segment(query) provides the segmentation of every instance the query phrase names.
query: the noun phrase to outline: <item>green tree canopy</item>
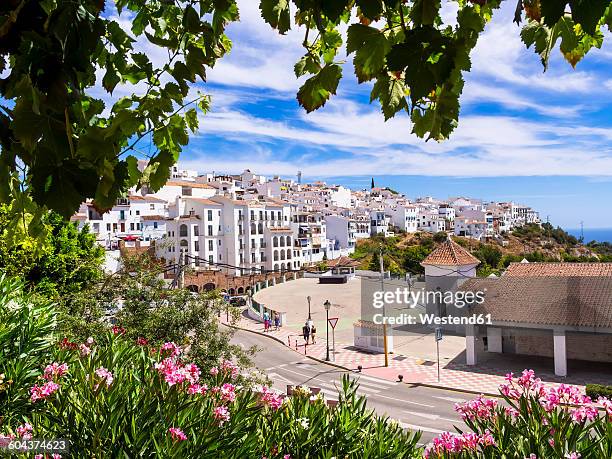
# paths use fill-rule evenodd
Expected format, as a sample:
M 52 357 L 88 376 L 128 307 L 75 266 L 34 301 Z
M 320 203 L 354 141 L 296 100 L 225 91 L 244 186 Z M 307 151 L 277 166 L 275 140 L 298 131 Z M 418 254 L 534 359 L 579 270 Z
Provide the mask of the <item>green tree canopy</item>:
M 95 237 L 86 226 L 80 231 L 75 223 L 67 222 L 57 213 L 52 212 L 45 215 L 41 222 L 47 230 L 42 242 L 27 238 L 15 244 L 9 243 L 14 234 L 14 224 L 6 205 L 1 205 L 0 210 L 0 271 L 24 280 L 27 288 L 56 297 L 61 295 L 80 291 L 88 285 L 102 277 L 102 264 L 104 260 L 104 249 L 96 242 Z
M 190 84 L 206 80 L 206 71 L 228 52 L 232 44 L 225 34 L 226 26 L 239 18 L 236 0 L 4 0 L 0 5 L 0 92 L 0 201 L 9 204 L 9 212 L 25 215 L 14 230 L 41 235 L 40 218 L 47 208 L 69 217 L 83 200 L 91 197 L 99 210 L 107 210 L 130 186 L 158 188 L 168 179 L 168 171 L 198 127 L 198 108 L 205 113 L 210 101 L 205 95 L 190 93 Z M 470 54 L 501 0 L 458 0 L 457 24 L 445 24 L 441 16 L 441 0 L 259 0 L 262 18 L 283 35 L 293 26 L 303 29 L 305 54 L 294 66 L 296 77 L 307 76 L 296 97 L 308 113 L 324 105 L 336 91 L 343 74 L 343 60 L 338 55 L 342 46 L 351 57 L 359 83 L 371 82 L 370 101 L 378 101 L 386 120 L 402 110 L 410 114 L 413 134 L 429 139 L 446 140 L 458 122 L 465 73 L 471 70 Z M 521 36 L 526 46 L 535 49 L 545 68 L 553 49 L 558 48 L 573 67 L 593 47 L 602 46 L 604 28 L 612 27 L 610 0 L 518 0 L 515 21 L 523 24 Z M 155 62 L 141 50 L 143 44 L 158 49 L 165 58 Z M 137 159 L 146 157 L 150 162 L 144 171 L 138 170 Z

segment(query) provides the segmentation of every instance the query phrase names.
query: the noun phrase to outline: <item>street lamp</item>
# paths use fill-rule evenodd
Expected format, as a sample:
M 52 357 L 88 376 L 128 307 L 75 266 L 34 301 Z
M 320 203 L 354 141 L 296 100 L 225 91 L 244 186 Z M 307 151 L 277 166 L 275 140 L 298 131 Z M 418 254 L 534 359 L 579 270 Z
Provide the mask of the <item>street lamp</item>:
M 311 296 L 307 296 L 308 306 L 308 320 L 311 320 Z
M 328 301 L 330 300 L 326 300 L 324 304 L 324 307 L 326 311 L 326 331 L 327 335 L 326 356 L 326 361 L 330 361 L 329 350 L 329 312 L 331 305 L 332 304 Z

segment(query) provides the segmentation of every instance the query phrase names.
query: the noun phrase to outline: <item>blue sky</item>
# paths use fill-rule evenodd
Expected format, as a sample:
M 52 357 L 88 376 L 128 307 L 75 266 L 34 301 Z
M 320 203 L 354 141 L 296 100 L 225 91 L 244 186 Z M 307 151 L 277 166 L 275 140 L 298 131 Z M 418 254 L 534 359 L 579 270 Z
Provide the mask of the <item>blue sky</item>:
M 261 20 L 257 0 L 238 0 L 242 20 L 227 30 L 234 43 L 233 51 L 208 72 L 208 82 L 194 87 L 212 96 L 212 111 L 201 118 L 201 128 L 184 151 L 179 165 L 202 172 L 239 172 L 246 168 L 262 174 L 294 177 L 299 169 L 306 180 L 320 179 L 357 188 L 368 188 L 372 176 L 378 185 L 389 186 L 411 197 L 430 195 L 442 198 L 461 195 L 490 200 L 513 200 L 536 207 L 543 218 L 566 228 L 577 228 L 583 220 L 586 228 L 612 228 L 612 129 L 611 103 L 612 99 L 612 37 L 608 33 L 602 50 L 592 50 L 574 71 L 556 49 L 545 75 L 538 56 L 521 43 L 518 28 L 512 21 L 515 2 L 503 2 L 472 54 L 472 71 L 466 75 L 459 126 L 449 140 L 440 143 L 424 141 L 411 134 L 410 118 L 404 113 L 385 123 L 377 104 L 369 104 L 370 84 L 358 85 L 352 71 L 352 56 L 348 59 L 337 95 L 322 109 L 307 115 L 294 99 L 301 82 L 293 75 L 293 65 L 302 55 L 303 30 L 294 30 L 281 37 Z M 443 0 L 443 22 L 453 24 L 456 13 L 456 2 Z M 158 48 L 143 43 L 143 50 L 157 64 L 167 57 Z M 133 91 L 130 86 L 115 90 L 114 99 Z M 118 19 L 127 31 L 131 25 L 128 16 Z M 109 98 L 99 90 L 98 97 Z
M 307 179 L 321 179 L 358 188 L 367 187 L 372 175 L 380 185 L 388 185 L 412 197 L 430 195 L 442 198 L 455 195 L 468 195 L 488 200 L 514 200 L 534 206 L 554 223 L 569 228 L 578 227 L 582 220 L 586 227 L 612 227 L 612 213 L 608 211 L 612 197 L 611 116 L 609 112 L 612 89 L 611 67 L 612 45 L 607 42 L 602 49 L 592 52 L 573 70 L 557 50 L 545 75 L 538 56 L 519 41 L 519 28 L 511 22 L 514 5 L 507 1 L 487 28 L 472 56 L 473 70 L 467 75 L 459 127 L 449 141 L 439 143 L 422 141 L 410 134 L 411 124 L 405 113 L 385 123 L 376 104 L 368 104 L 370 85 L 357 85 L 349 58 L 338 93 L 323 109 L 308 115 L 296 104 L 295 93 L 300 84 L 292 73 L 294 63 L 302 54 L 302 31 L 291 31 L 287 36 L 279 36 L 260 19 L 256 1 L 239 1 L 242 21 L 228 29 L 235 49 L 209 73 L 209 81 L 203 88 L 213 97 L 213 110 L 202 120 L 200 132 L 187 148 L 181 160 L 183 166 L 203 171 L 238 172 L 247 167 L 259 173 L 292 176 L 300 169 Z M 453 1 L 444 5 L 445 21 L 454 21 Z

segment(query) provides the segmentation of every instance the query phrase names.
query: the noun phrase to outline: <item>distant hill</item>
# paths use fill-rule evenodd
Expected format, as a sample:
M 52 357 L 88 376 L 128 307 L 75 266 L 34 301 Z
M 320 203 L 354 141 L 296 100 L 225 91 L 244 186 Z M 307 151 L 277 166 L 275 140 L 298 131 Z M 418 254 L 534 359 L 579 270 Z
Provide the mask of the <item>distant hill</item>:
M 511 262 L 520 261 L 524 258 L 531 262 L 546 261 L 589 262 L 612 262 L 612 243 L 596 243 L 582 244 L 578 239 L 559 228 L 555 228 L 550 224 L 546 223 L 541 225 L 533 224 L 525 225 L 501 236 L 482 243 L 469 238 L 453 236 L 454 240 L 467 249 L 482 262 L 477 271 L 479 276 L 486 276 L 492 273 L 500 274 Z M 360 269 L 379 270 L 379 249 L 383 247 L 385 269 L 395 274 L 420 273 L 424 272 L 420 263 L 438 244 L 446 239 L 446 233 L 432 233 L 418 232 L 402 234 L 386 238 L 380 236 L 359 240 L 353 257 L 361 262 Z

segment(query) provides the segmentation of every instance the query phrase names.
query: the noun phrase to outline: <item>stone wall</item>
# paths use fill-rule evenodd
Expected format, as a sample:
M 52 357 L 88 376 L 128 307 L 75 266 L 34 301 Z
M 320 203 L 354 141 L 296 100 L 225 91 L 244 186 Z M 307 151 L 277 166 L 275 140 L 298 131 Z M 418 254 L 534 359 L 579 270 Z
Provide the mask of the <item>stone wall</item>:
M 572 359 L 599 362 L 612 362 L 612 334 L 599 334 L 579 333 L 567 332 L 566 339 L 567 358 Z M 543 356 L 546 357 L 554 357 L 553 337 L 552 332 L 545 334 L 521 334 L 515 336 L 516 348 L 516 354 Z

